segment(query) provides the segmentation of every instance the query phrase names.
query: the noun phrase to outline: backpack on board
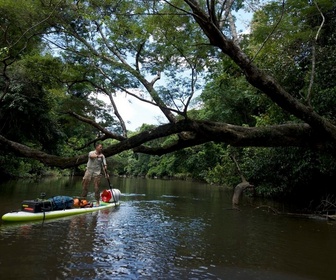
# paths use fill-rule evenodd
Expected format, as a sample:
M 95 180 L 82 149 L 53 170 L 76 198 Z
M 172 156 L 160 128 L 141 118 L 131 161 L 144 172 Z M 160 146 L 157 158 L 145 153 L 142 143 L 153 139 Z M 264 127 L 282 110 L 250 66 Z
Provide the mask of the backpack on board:
M 54 197 L 47 199 L 52 202 L 51 203 L 53 208 L 53 210 L 60 210 L 69 209 L 73 208 L 74 202 L 74 201 L 73 197 L 67 196 L 54 196 Z

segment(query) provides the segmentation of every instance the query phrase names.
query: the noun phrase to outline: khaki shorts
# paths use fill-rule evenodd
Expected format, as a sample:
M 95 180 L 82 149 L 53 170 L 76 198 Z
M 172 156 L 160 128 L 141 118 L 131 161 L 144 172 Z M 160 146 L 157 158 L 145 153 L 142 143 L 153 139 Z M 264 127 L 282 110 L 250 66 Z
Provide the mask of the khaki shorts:
M 99 179 L 100 179 L 101 175 L 102 177 L 100 170 L 99 172 L 95 172 L 88 170 L 86 170 L 83 178 L 85 180 L 91 180 L 92 178 Z

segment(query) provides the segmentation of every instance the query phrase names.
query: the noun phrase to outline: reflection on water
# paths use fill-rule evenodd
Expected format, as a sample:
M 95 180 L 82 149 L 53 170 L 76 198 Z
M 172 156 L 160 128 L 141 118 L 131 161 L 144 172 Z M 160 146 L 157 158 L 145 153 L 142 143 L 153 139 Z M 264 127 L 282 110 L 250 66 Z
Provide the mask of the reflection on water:
M 275 215 L 255 209 L 247 199 L 242 211 L 229 210 L 231 194 L 218 187 L 212 187 L 189 182 L 127 179 L 121 180 L 114 179 L 113 185 L 118 186 L 123 194 L 121 207 L 113 209 L 40 223 L 16 224 L 0 224 L 0 274 L 3 279 L 198 279 L 334 279 L 336 269 L 333 262 L 336 251 L 335 224 L 324 221 L 302 220 Z M 21 200 L 32 197 L 45 190 L 52 195 L 56 194 L 77 195 L 80 191 L 80 178 L 76 181 L 46 182 L 33 182 L 31 192 L 24 183 L 0 186 L 0 208 L 1 214 L 8 211 L 9 205 L 20 204 Z

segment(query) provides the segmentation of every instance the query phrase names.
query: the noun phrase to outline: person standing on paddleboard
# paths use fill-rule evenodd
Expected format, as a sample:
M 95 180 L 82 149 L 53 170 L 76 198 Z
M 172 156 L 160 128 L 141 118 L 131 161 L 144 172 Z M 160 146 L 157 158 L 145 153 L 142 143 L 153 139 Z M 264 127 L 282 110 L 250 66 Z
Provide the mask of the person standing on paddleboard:
M 108 176 L 107 171 L 107 165 L 105 156 L 102 154 L 103 146 L 103 145 L 99 143 L 95 145 L 95 150 L 90 152 L 89 152 L 87 165 L 85 173 L 83 178 L 82 185 L 83 189 L 82 192 L 82 197 L 85 198 L 87 197 L 88 189 L 91 179 L 93 179 L 94 183 L 95 198 L 97 202 L 96 202 L 98 207 L 99 206 L 100 194 L 99 187 L 101 178 L 102 166 L 102 164 L 106 172 L 105 171 L 106 176 Z

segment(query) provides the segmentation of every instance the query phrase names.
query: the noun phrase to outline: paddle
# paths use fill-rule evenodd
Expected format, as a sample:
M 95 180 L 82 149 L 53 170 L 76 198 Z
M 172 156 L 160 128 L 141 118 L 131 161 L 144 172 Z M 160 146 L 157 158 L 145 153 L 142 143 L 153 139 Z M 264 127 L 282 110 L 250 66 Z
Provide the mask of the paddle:
M 116 202 L 114 197 L 112 188 L 110 180 L 103 162 L 103 159 L 101 162 L 103 171 L 106 179 L 107 179 L 108 184 L 110 189 L 111 197 L 112 195 L 113 202 Z M 103 194 L 107 191 L 106 190 L 102 192 L 104 193 Z

